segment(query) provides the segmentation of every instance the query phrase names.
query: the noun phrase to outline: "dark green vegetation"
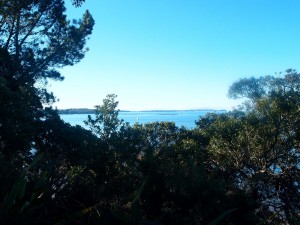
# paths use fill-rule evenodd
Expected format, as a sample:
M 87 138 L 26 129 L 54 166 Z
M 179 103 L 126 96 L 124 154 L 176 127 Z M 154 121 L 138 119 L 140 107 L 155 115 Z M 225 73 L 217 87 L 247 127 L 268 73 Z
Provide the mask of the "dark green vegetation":
M 73 108 L 69 109 L 59 109 L 58 112 L 60 114 L 93 114 L 95 113 L 93 109 L 83 108 Z
M 270 76 L 239 80 L 230 87 L 229 96 L 235 98 L 246 98 L 245 104 L 238 110 L 222 114 L 212 114 L 199 118 L 196 128 L 191 130 L 180 128 L 169 122 L 130 125 L 119 119 L 115 95 L 108 95 L 102 105 L 95 107 L 95 117 L 88 117 L 86 123 L 90 128 L 90 132 L 78 126 L 73 127 L 62 121 L 55 110 L 45 107 L 56 99 L 41 84 L 49 79 L 62 80 L 57 68 L 78 63 L 85 53 L 84 44 L 92 30 L 94 21 L 87 11 L 81 20 L 69 22 L 65 19 L 63 2 L 59 0 L 29 0 L 19 1 L 5 0 L 0 3 L 0 181 L 0 224 L 211 224 L 300 224 L 299 186 L 300 96 L 300 74 L 290 69 L 281 78 Z

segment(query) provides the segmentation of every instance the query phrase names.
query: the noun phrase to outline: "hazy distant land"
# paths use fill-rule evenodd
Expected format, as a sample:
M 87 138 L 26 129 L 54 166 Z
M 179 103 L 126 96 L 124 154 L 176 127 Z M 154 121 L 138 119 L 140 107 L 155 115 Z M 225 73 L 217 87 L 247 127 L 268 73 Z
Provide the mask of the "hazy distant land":
M 120 112 L 157 112 L 166 112 L 183 111 L 203 111 L 220 112 L 227 112 L 227 110 L 223 109 L 215 110 L 217 109 L 191 109 L 189 110 L 120 110 Z M 94 114 L 95 112 L 95 110 L 94 109 L 84 108 L 71 108 L 67 109 L 57 109 L 59 114 Z

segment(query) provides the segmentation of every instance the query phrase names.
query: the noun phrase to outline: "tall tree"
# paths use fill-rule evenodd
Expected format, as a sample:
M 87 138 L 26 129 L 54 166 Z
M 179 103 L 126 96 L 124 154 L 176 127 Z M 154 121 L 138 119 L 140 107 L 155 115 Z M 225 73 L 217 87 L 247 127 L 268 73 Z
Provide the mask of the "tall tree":
M 44 110 L 44 103 L 51 103 L 54 99 L 53 94 L 48 92 L 42 84 L 49 79 L 62 80 L 63 78 L 57 69 L 68 65 L 72 65 L 80 61 L 84 56 L 86 51 L 85 44 L 93 29 L 94 21 L 90 13 L 86 11 L 81 19 L 70 22 L 67 18 L 63 0 L 1 0 L 0 5 L 0 177 L 2 184 L 0 188 L 0 210 L 1 218 L 22 220 L 14 210 L 11 216 L 7 215 L 3 209 L 3 196 L 10 196 L 11 185 L 20 175 L 24 181 L 30 183 L 28 187 L 35 186 L 33 181 L 44 173 L 48 173 L 48 180 L 53 182 L 53 189 L 58 190 L 60 180 L 52 178 L 56 177 L 50 175 L 52 171 L 64 172 L 58 169 L 66 168 L 69 155 L 61 155 L 61 151 L 65 153 L 76 152 L 73 156 L 82 151 L 79 143 L 75 144 L 71 139 L 77 135 L 81 136 L 81 130 L 72 129 L 62 123 L 56 113 L 51 110 Z M 43 160 L 46 165 L 37 167 L 35 171 L 25 172 L 32 160 L 34 153 L 38 151 L 47 152 Z M 50 197 L 48 202 L 43 202 L 47 213 L 54 200 Z M 71 0 L 78 7 L 85 0 Z M 32 198 L 28 204 L 24 194 L 25 190 L 21 190 L 26 200 L 22 209 L 32 203 Z M 66 129 L 64 133 L 69 138 L 63 138 L 58 131 Z M 57 151 L 61 150 L 60 159 L 55 159 Z M 12 200 L 11 204 L 18 209 L 18 202 Z M 24 216 L 34 225 L 29 214 Z M 25 191 L 30 195 L 30 189 Z M 62 167 L 57 166 L 60 161 Z M 66 178 L 66 173 L 61 176 Z M 26 220 L 21 222 L 26 224 Z
M 0 154 L 9 155 L 10 159 L 19 157 L 24 158 L 29 157 L 31 148 L 35 145 L 34 137 L 37 130 L 38 122 L 46 119 L 42 104 L 49 103 L 54 100 L 53 94 L 48 92 L 46 88 L 42 85 L 36 85 L 45 82 L 49 79 L 62 80 L 63 78 L 57 69 L 68 65 L 72 65 L 78 62 L 83 58 L 86 51 L 85 45 L 87 40 L 93 29 L 94 21 L 90 13 L 86 11 L 81 19 L 77 20 L 69 21 L 66 15 L 66 10 L 63 0 L 4 0 L 0 2 L 0 101 Z M 73 2 L 79 4 L 82 0 Z

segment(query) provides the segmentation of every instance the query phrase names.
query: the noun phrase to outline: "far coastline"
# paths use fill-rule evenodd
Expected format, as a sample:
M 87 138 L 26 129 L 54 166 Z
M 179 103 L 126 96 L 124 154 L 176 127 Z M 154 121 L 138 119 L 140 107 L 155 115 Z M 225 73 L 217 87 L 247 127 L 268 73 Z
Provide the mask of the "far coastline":
M 193 109 L 169 110 L 120 110 L 120 112 L 171 112 L 192 111 L 199 111 L 218 112 L 227 112 L 227 110 L 223 109 L 215 109 L 205 108 L 203 109 Z M 83 108 L 69 108 L 67 109 L 57 109 L 58 113 L 61 114 L 95 114 L 95 109 Z

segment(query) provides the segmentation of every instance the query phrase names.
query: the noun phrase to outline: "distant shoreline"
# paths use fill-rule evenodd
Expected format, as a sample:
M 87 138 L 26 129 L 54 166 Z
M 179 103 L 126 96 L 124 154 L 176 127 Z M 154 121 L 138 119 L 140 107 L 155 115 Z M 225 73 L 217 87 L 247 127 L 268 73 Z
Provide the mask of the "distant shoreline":
M 187 110 L 120 110 L 120 112 L 162 112 L 160 113 L 169 112 L 174 112 L 191 111 L 202 111 L 219 112 L 227 112 L 227 110 L 223 109 L 189 109 Z M 94 109 L 82 108 L 70 108 L 68 109 L 57 109 L 59 114 L 95 114 L 95 110 Z

